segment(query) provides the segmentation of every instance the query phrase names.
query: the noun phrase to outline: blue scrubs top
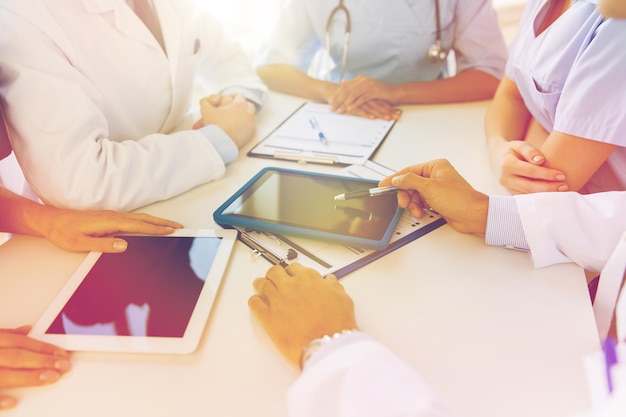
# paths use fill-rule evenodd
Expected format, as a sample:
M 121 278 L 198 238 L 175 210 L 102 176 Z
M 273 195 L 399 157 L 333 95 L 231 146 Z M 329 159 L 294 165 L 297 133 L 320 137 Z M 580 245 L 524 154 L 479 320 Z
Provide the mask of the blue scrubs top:
M 507 74 L 516 84 L 531 115 L 549 132 L 556 131 L 596 141 L 609 143 L 620 146 L 588 182 L 583 192 L 594 192 L 626 189 L 626 49 L 624 42 L 626 31 L 626 19 L 605 19 L 600 15 L 594 2 L 587 0 L 578 0 L 544 32 L 536 36 L 537 29 L 551 0 L 530 0 L 520 23 L 519 30 L 511 49 L 511 54 L 507 67 Z
M 379 80 L 397 83 L 434 80 L 446 75 L 446 62 L 431 63 L 426 54 L 436 38 L 435 0 L 346 0 L 344 4 L 349 11 L 351 20 L 351 33 L 344 79 L 351 79 L 361 74 Z M 331 23 L 330 54 L 333 62 L 329 64 L 324 48 L 327 21 L 332 10 L 339 4 L 338 0 L 291 0 L 284 8 L 270 37 L 260 50 L 257 59 L 257 66 L 280 63 L 289 63 L 304 72 L 322 79 L 327 79 L 328 70 L 332 68 L 330 80 L 338 82 L 340 73 L 340 64 L 345 44 L 344 38 L 346 19 L 344 13 L 338 13 Z M 506 46 L 499 28 L 497 18 L 489 0 L 440 0 L 440 10 L 442 47 L 455 50 L 457 72 L 471 68 L 478 69 L 500 78 L 503 74 L 506 58 Z

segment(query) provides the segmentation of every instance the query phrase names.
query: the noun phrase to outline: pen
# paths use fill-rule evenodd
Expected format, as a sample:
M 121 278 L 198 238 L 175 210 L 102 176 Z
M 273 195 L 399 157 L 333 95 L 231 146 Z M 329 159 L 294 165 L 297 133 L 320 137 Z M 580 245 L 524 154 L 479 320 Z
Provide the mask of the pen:
M 384 186 L 386 187 L 371 188 L 371 189 L 349 192 L 342 194 L 336 195 L 333 200 L 346 200 L 360 198 L 372 197 L 396 192 L 399 190 L 393 186 Z
M 321 130 L 315 118 L 311 118 L 309 121 L 312 128 L 317 134 L 318 137 L 321 142 L 326 145 L 328 141 L 325 135 Z

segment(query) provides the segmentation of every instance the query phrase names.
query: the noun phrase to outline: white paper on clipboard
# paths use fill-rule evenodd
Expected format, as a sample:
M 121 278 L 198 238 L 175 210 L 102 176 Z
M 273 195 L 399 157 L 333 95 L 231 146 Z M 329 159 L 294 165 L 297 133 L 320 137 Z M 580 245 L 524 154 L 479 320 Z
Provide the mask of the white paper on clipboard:
M 389 244 L 386 248 L 378 250 L 365 249 L 311 239 L 267 233 L 253 230 L 240 230 L 240 239 L 254 250 L 255 254 L 265 258 L 274 264 L 280 264 L 285 266 L 293 261 L 316 270 L 323 275 L 334 274 L 339 278 L 379 258 L 445 224 L 445 220 L 436 213 L 430 213 L 420 220 L 415 218 L 406 210 L 400 220 L 393 236 Z M 362 165 L 355 165 L 344 168 L 339 173 L 345 176 L 381 180 L 395 171 L 371 161 L 367 161 Z
M 304 163 L 309 163 L 345 165 L 364 164 L 372 155 L 385 138 L 395 123 L 395 120 L 388 121 L 380 119 L 369 119 L 357 116 L 341 114 L 331 112 L 328 104 L 306 102 L 249 152 L 247 156 L 281 159 Z M 319 139 L 322 132 L 325 140 Z

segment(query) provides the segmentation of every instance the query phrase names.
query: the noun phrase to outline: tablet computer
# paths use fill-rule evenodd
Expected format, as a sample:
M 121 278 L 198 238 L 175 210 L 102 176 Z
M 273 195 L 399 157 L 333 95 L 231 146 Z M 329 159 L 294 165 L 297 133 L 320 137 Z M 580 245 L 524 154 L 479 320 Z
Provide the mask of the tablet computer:
M 166 236 L 123 236 L 128 244 L 126 252 L 114 254 L 90 252 L 30 332 L 30 336 L 60 346 L 66 350 L 186 354 L 196 349 L 214 303 L 238 232 L 230 230 L 195 230 L 183 229 Z
M 403 211 L 397 204 L 397 197 L 395 193 L 378 196 L 337 201 L 333 198 L 339 194 L 377 187 L 377 181 L 271 167 L 263 169 L 214 212 L 214 218 L 217 223 L 225 227 L 238 227 L 260 231 L 319 239 L 355 247 L 380 249 L 387 246 Z

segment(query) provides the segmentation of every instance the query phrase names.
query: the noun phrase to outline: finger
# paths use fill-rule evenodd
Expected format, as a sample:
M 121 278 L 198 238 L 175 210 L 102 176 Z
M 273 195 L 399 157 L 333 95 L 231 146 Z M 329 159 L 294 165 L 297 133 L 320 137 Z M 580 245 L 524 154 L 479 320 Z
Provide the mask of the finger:
M 216 94 L 212 94 L 202 99 L 205 100 L 211 105 L 214 106 L 220 106 L 223 98 L 222 95 Z
M 337 286 L 339 287 L 345 291 L 344 287 L 342 285 L 334 274 L 329 274 L 324 277 L 325 281 L 326 281 L 331 285 Z
M 565 182 L 566 178 L 564 173 L 558 170 L 538 165 L 534 165 L 525 161 L 515 160 L 511 162 L 511 168 L 506 171 L 511 172 L 516 176 L 523 177 L 533 180 Z
M 374 118 L 385 120 L 391 120 L 393 112 L 388 112 L 387 109 L 376 106 L 371 100 L 360 105 L 358 108 L 366 112 Z M 349 112 L 353 111 L 350 108 Z
M 296 262 L 295 262 L 286 267 L 285 270 L 289 276 L 294 277 L 298 275 L 301 275 L 305 270 L 309 269 Z
M 363 107 L 358 107 L 349 112 L 349 114 L 361 117 L 368 119 L 372 119 L 372 120 L 377 118 L 376 115 L 370 113 Z
M 71 366 L 67 357 L 55 356 L 51 354 L 45 354 L 23 349 L 15 348 L 2 348 L 0 351 L 0 368 L 29 369 L 51 369 L 63 373 L 69 371 Z
M 4 395 L 0 395 L 0 410 L 6 410 L 14 408 L 17 404 L 17 400 L 13 397 L 8 396 Z
M 523 157 L 525 161 L 537 165 L 542 165 L 545 161 L 545 156 L 537 149 L 525 141 L 516 141 L 512 143 L 512 145 L 516 153 Z
M 30 325 L 25 325 L 12 329 L 0 329 L 0 333 L 11 334 L 27 335 L 33 327 Z
M 61 373 L 52 369 L 37 369 L 33 370 L 19 369 L 12 369 L 0 368 L 0 388 L 11 388 L 46 385 L 53 383 L 59 380 L 61 376 Z
M 398 119 L 400 112 L 396 109 L 389 103 L 382 100 L 371 100 L 363 104 L 373 113 L 377 114 L 379 118 L 386 120 Z
M 286 270 L 286 269 L 279 265 L 273 265 L 266 273 L 266 278 L 270 280 L 278 287 L 280 287 L 281 283 L 290 276 Z
M 202 128 L 204 125 L 201 118 L 193 124 L 192 129 L 195 130 Z
M 13 348 L 20 349 L 63 358 L 67 358 L 71 355 L 67 351 L 57 346 L 37 340 L 21 334 L 9 333 L 2 333 L 0 336 L 0 349 Z
M 531 180 L 527 178 L 519 177 L 515 177 L 508 179 L 507 184 L 502 184 L 514 194 L 526 194 L 542 192 L 564 192 L 569 190 L 568 184 L 563 182 L 542 181 L 538 180 Z
M 185 227 L 179 222 L 163 218 L 150 215 L 146 213 L 124 213 L 123 215 L 132 219 L 136 220 L 150 224 L 178 229 Z
M 257 293 L 262 296 L 265 297 L 269 305 L 271 302 L 271 298 L 279 293 L 275 283 L 271 280 L 267 278 L 258 278 L 253 281 L 253 286 Z
M 268 318 L 270 310 L 270 307 L 266 299 L 262 295 L 255 294 L 248 299 L 248 305 L 251 310 L 262 322 L 266 322 Z
M 119 253 L 123 252 L 128 248 L 128 244 L 124 239 L 111 237 L 101 237 L 79 236 L 74 239 L 69 247 L 65 247 L 65 249 L 78 252 L 81 251 L 94 251 L 106 253 Z
M 391 182 L 402 191 L 398 193 L 398 203 L 400 207 L 407 208 L 415 218 L 422 218 L 425 214 L 425 209 L 426 204 L 423 196 L 420 192 L 427 184 L 427 179 L 411 173 L 407 173 L 394 177 Z

